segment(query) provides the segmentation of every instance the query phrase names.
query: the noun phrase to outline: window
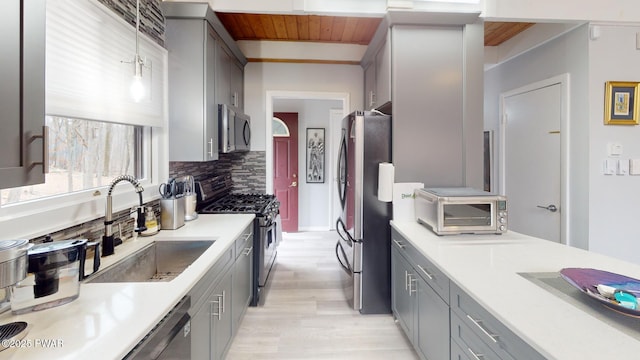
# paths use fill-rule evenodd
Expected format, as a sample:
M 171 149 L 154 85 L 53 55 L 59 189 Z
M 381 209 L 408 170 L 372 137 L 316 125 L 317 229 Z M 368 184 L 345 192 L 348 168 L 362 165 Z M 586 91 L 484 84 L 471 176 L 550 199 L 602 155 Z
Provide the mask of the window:
M 4 206 L 59 195 L 93 189 L 108 185 L 113 178 L 122 174 L 130 174 L 139 179 L 143 177 L 142 149 L 143 143 L 143 127 L 95 121 L 49 116 L 46 116 L 46 124 L 49 128 L 49 170 L 44 184 L 8 189 L 0 191 L 0 206 Z
M 289 137 L 290 135 L 289 129 L 284 121 L 279 118 L 275 117 L 273 117 L 272 124 L 272 129 L 273 137 Z

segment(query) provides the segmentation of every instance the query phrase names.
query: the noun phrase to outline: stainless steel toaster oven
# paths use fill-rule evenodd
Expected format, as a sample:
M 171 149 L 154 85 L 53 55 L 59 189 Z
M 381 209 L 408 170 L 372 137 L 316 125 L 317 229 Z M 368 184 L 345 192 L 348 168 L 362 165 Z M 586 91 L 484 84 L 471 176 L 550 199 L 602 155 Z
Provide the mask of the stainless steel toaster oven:
M 472 234 L 487 234 L 491 233 L 500 234 L 507 232 L 508 215 L 506 197 L 466 187 L 453 187 L 449 188 L 424 188 L 415 190 L 415 212 L 417 221 L 429 227 L 438 235 L 474 233 Z

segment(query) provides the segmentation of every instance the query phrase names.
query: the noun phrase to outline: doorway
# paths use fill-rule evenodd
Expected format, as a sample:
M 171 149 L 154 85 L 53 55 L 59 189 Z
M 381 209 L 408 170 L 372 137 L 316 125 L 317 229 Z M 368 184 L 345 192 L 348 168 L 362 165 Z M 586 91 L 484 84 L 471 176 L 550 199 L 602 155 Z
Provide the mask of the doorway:
M 298 232 L 298 118 L 298 114 L 291 112 L 275 112 L 273 115 L 273 148 L 274 152 L 273 181 L 274 193 L 280 203 L 280 211 L 282 230 L 286 232 Z
M 514 231 L 564 244 L 568 238 L 567 220 L 568 216 L 566 183 L 568 174 L 567 168 L 568 114 L 568 74 L 525 86 L 501 95 L 502 114 L 501 129 L 502 138 L 501 155 L 502 173 L 501 192 L 507 196 L 509 212 L 509 228 Z
M 340 116 L 336 115 L 328 109 L 322 113 L 326 137 L 326 147 L 324 183 L 306 183 L 304 171 L 306 159 L 303 155 L 305 150 L 299 147 L 299 168 L 302 173 L 298 173 L 299 208 L 298 206 L 299 231 L 323 231 L 335 229 L 335 219 L 339 216 L 334 207 L 334 200 L 337 196 L 337 183 L 335 177 L 335 160 L 332 155 L 334 146 L 337 146 L 339 139 L 334 139 L 334 133 L 335 127 L 340 127 L 340 120 L 349 113 L 349 93 L 291 91 L 266 91 L 266 113 L 269 118 L 265 121 L 266 147 L 266 193 L 274 193 L 274 158 L 273 127 L 272 117 L 274 112 L 289 112 L 279 105 L 284 102 L 323 102 L 335 104 L 334 110 L 339 108 Z M 302 140 L 307 128 L 315 128 L 319 126 L 300 113 L 299 133 Z M 321 193 L 326 195 L 319 197 Z

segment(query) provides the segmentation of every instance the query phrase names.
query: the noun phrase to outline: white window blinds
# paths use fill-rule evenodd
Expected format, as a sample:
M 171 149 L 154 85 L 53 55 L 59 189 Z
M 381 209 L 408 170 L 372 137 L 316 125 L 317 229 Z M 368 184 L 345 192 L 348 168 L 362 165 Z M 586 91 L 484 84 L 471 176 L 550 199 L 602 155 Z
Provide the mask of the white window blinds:
M 146 126 L 161 127 L 166 121 L 165 102 L 167 51 L 140 33 L 139 54 L 147 60 L 147 66 L 143 67 L 142 77 L 145 88 L 145 95 L 140 102 L 135 102 L 130 95 L 130 89 L 134 73 L 133 60 L 135 53 L 135 28 L 122 20 L 101 4 L 93 0 L 57 0 L 47 1 L 46 48 L 46 113 L 50 115 Z

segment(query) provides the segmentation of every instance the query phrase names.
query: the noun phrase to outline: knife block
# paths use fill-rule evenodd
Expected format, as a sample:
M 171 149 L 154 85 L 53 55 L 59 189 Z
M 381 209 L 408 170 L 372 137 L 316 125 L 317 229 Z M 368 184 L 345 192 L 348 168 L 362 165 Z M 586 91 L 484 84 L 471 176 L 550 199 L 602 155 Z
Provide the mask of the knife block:
M 178 198 L 172 198 L 164 199 L 164 198 L 160 200 L 161 218 L 161 228 L 164 230 L 172 230 L 177 229 L 181 227 L 185 224 L 185 199 L 183 196 Z

